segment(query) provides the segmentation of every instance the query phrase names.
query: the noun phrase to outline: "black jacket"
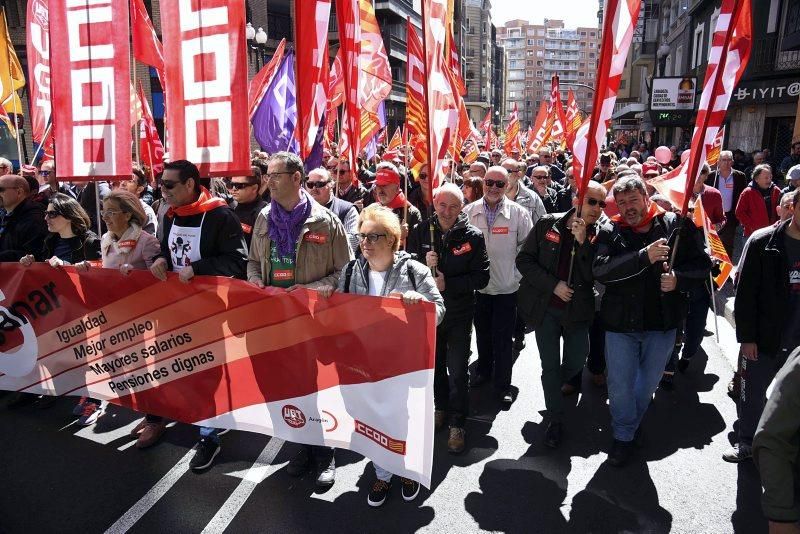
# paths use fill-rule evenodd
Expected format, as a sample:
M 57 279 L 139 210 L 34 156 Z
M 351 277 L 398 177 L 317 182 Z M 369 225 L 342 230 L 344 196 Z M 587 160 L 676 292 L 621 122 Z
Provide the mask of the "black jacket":
M 665 213 L 654 217 L 651 230 L 646 234 L 640 234 L 627 227 L 612 223 L 604 224 L 598 233 L 597 240 L 598 251 L 593 264 L 593 273 L 596 280 L 604 284 L 606 288 L 602 299 L 600 317 L 605 330 L 615 332 L 641 332 L 647 329 L 665 331 L 678 327 L 684 319 L 687 301 L 685 293 L 700 280 L 708 277 L 711 267 L 711 261 L 704 248 L 703 233 L 689 220 L 685 220 L 672 213 Z M 666 238 L 671 251 L 680 232 L 681 236 L 677 256 L 673 269 L 678 278 L 677 290 L 666 293 L 660 292 L 660 278 L 664 270 L 661 262 L 650 263 L 646 249 L 649 244 L 661 238 Z M 645 306 L 653 306 L 660 314 L 660 325 L 645 325 Z
M 268 203 L 259 197 L 254 202 L 246 203 L 237 203 L 233 211 L 239 220 L 248 249 L 251 242 L 253 228 L 258 215 Z
M 165 215 L 163 226 L 163 237 L 161 241 L 161 253 L 156 257 L 164 257 L 167 261 L 169 270 L 173 270 L 169 241 L 170 231 L 173 224 L 188 227 L 198 227 L 203 222 L 200 240 L 200 249 L 201 259 L 191 264 L 195 275 L 206 275 L 230 277 L 245 279 L 247 256 L 247 249 L 239 220 L 230 208 L 226 206 L 219 206 L 205 213 L 205 220 L 202 213 L 188 216 L 175 215 L 173 219 Z
M 566 225 L 574 210 L 559 214 L 549 214 L 541 218 L 528 236 L 516 259 L 516 266 L 522 277 L 518 294 L 518 311 L 527 324 L 535 328 L 541 324 L 555 289 L 559 281 L 558 270 L 561 248 L 561 237 L 570 233 Z M 571 326 L 590 324 L 595 314 L 595 294 L 592 270 L 592 262 L 597 251 L 596 240 L 596 233 L 599 223 L 587 228 L 587 238 L 584 243 L 577 246 L 573 264 L 572 287 L 574 291 L 572 300 L 566 305 L 561 324 L 567 329 Z
M 789 268 L 784 242 L 786 230 L 791 220 L 782 223 L 772 231 L 756 236 L 750 240 L 747 253 L 739 271 L 739 279 L 734 306 L 737 340 L 741 343 L 756 343 L 759 351 L 768 354 L 776 354 L 780 348 L 785 319 L 788 314 L 789 286 L 788 272 Z
M 439 255 L 438 268 L 445 276 L 445 289 L 442 293 L 444 300 L 446 312 L 442 325 L 451 325 L 456 322 L 471 321 L 474 311 L 475 291 L 485 288 L 490 279 L 489 262 L 482 232 L 468 222 L 467 214 L 461 213 L 451 229 L 443 233 L 439 225 L 437 216 L 433 214 L 434 228 L 434 250 Z M 430 222 L 426 220 L 411 230 L 408 237 L 406 250 L 418 261 L 425 264 L 425 257 L 430 248 Z
M 731 210 L 725 214 L 728 218 L 727 224 L 732 224 L 736 225 L 738 221 L 735 216 L 735 210 L 740 196 L 748 184 L 748 179 L 743 172 L 734 169 L 732 170 L 733 184 L 733 193 Z M 718 183 L 718 173 L 714 170 L 705 181 L 705 184 L 716 188 L 721 191 L 724 186 L 720 187 L 722 185 Z M 731 214 L 733 217 L 731 220 Z
M 33 254 L 38 262 L 43 260 L 43 242 L 48 233 L 47 227 L 44 216 L 45 207 L 40 203 L 26 199 L 9 214 L 0 215 L 0 261 L 18 262 L 24 255 Z
M 72 249 L 70 258 L 59 258 L 71 264 L 75 264 L 87 260 L 101 260 L 101 240 L 93 231 L 88 231 L 80 240 L 76 240 L 76 246 Z M 48 260 L 54 256 L 57 241 L 56 236 L 59 234 L 49 233 L 44 240 L 43 251 L 41 254 L 43 260 Z
M 566 189 L 551 187 L 546 188 L 546 196 L 541 197 L 547 213 L 550 214 L 561 214 L 571 209 L 572 205 L 571 195 L 568 188 Z

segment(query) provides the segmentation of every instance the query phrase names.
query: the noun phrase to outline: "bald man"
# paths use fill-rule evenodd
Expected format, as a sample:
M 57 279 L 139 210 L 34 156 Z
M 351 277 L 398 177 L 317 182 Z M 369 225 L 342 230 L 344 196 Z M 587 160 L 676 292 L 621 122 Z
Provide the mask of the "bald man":
M 44 238 L 48 233 L 44 215 L 44 206 L 28 198 L 30 193 L 30 187 L 27 181 L 20 176 L 8 174 L 0 177 L 0 207 L 3 211 L 0 221 L 0 261 L 8 261 L 15 262 L 27 255 L 32 255 L 38 260 L 42 260 Z

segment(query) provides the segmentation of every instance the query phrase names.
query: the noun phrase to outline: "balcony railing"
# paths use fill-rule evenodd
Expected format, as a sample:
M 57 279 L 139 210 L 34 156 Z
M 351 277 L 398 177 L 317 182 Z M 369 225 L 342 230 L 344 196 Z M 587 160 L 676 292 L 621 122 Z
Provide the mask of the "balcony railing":
M 572 50 L 576 51 L 581 48 L 576 44 L 564 44 L 559 42 L 545 41 L 545 50 Z
M 780 51 L 777 35 L 768 35 L 767 37 L 759 38 L 754 40 L 750 62 L 754 73 L 766 73 L 775 71 L 779 71 L 800 69 L 800 51 L 788 51 L 784 52 Z

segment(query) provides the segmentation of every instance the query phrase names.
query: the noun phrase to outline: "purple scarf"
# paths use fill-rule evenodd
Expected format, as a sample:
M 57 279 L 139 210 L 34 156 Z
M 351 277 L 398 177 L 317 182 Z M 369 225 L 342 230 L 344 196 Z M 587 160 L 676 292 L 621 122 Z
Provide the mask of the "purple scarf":
M 290 212 L 285 210 L 273 199 L 270 206 L 268 235 L 272 241 L 276 243 L 277 250 L 283 256 L 294 256 L 296 243 L 302 229 L 302 225 L 306 221 L 310 214 L 313 200 L 309 198 L 308 193 L 301 189 L 300 192 L 300 201 Z

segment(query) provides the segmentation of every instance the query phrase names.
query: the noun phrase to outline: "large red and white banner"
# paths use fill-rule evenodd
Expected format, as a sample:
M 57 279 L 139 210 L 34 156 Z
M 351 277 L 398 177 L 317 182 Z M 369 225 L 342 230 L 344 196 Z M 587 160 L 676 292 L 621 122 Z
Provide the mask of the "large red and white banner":
M 519 153 L 520 151 L 520 124 L 518 116 L 518 110 L 515 102 L 513 111 L 511 112 L 506 130 L 504 145 L 504 153 L 509 156 L 515 151 Z
M 623 71 L 634 32 L 636 28 L 642 2 L 638 0 L 606 0 L 604 14 L 601 44 L 593 103 L 590 118 L 583 123 L 578 130 L 574 144 L 573 171 L 579 191 L 580 203 L 586 190 L 585 186 L 591 179 L 602 144 L 603 145 L 612 116 Z
M 246 51 L 244 0 L 182 0 L 161 3 L 162 34 L 164 41 L 166 86 L 166 115 L 170 156 L 172 160 L 185 159 L 197 164 L 202 176 L 226 176 L 250 173 L 249 148 L 250 144 L 247 84 L 248 73 Z
M 125 278 L 116 270 L 94 269 L 80 274 L 72 267 L 56 269 L 41 263 L 28 268 L 3 263 L 0 267 L 0 389 L 54 395 L 87 395 L 144 412 L 199 425 L 259 432 L 296 442 L 346 448 L 359 452 L 391 472 L 430 485 L 434 425 L 432 394 L 435 338 L 435 311 L 430 303 L 408 306 L 399 299 L 336 294 L 326 301 L 312 291 L 261 290 L 241 280 L 198 276 L 185 285 L 172 273 L 166 282 L 156 282 L 148 271 L 138 271 Z
M 51 56 L 51 67 L 53 95 L 53 112 L 58 118 L 54 122 L 56 142 L 57 174 L 59 178 L 73 180 L 129 178 L 131 171 L 130 74 L 129 17 L 127 0 L 49 0 L 50 42 L 53 49 L 60 52 Z
M 750 55 L 752 44 L 751 0 L 723 0 L 713 37 L 703 89 L 697 113 L 688 162 L 685 192 L 689 192 L 716 139 L 719 130 L 723 123 L 733 91 L 745 71 Z M 682 213 L 687 213 L 689 196 L 687 193 L 682 206 Z
M 45 136 L 52 113 L 51 88 L 49 23 L 48 3 L 44 0 L 29 0 L 27 8 L 27 26 L 26 43 L 29 85 L 30 120 L 33 140 L 35 144 L 45 144 L 45 154 L 47 158 L 53 158 L 52 147 L 52 130 Z
M 330 0 L 309 0 L 295 3 L 295 21 L 296 35 L 303 34 L 303 38 L 295 41 L 295 49 L 297 56 L 296 94 L 298 115 L 295 134 L 299 141 L 301 158 L 305 158 L 310 155 L 316 141 L 318 132 L 328 103 L 329 66 L 328 49 L 328 29 L 331 5 Z

